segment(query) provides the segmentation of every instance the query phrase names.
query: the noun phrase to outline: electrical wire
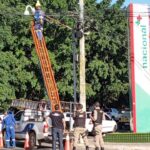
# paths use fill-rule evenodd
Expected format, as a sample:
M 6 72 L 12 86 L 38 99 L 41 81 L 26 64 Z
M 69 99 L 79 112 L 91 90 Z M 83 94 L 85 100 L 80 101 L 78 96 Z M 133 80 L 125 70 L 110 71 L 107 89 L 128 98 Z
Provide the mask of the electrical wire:
M 137 12 L 132 12 L 132 13 L 127 10 L 120 10 L 120 12 L 124 13 L 126 17 L 138 17 L 135 15 L 139 15 L 140 13 L 141 17 L 146 17 L 150 16 L 150 12 L 141 12 L 143 11 L 139 12 L 141 11 Z M 77 17 L 80 15 L 78 14 L 74 14 L 76 13 L 71 14 L 61 13 L 57 13 L 53 14 L 45 13 L 46 16 L 51 17 L 61 17 L 61 16 L 65 17 L 63 16 L 68 17 Z M 6 11 L 2 11 L 1 10 L 0 15 L 9 16 L 24 16 L 24 14 L 22 13 L 11 12 L 11 13 Z M 84 16 L 86 17 L 90 16 L 89 15 L 88 16 L 85 12 Z M 110 11 L 110 12 L 115 10 L 111 9 L 113 10 L 109 9 L 106 9 Z M 116 14 L 115 16 L 121 16 L 117 14 Z M 28 16 L 32 16 L 34 15 L 30 15 Z M 108 13 L 107 11 L 106 13 Z

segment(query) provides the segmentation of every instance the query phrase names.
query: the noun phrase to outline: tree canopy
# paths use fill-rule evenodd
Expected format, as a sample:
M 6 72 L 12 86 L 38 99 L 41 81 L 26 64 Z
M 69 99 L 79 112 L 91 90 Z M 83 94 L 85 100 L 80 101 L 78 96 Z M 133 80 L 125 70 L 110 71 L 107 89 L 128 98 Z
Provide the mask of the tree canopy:
M 90 34 L 85 37 L 86 65 L 86 94 L 88 103 L 94 103 L 95 100 L 99 100 L 104 104 L 108 104 L 120 101 L 121 100 L 128 100 L 128 46 L 127 23 L 126 8 L 123 8 L 124 0 L 119 0 L 113 5 L 110 0 L 104 0 L 98 4 L 95 0 L 85 0 L 85 22 L 84 26 L 85 32 L 90 32 Z M 1 19 L 0 29 L 0 103 L 3 108 L 7 106 L 11 100 L 16 98 L 39 99 L 48 98 L 44 84 L 38 58 L 36 54 L 32 36 L 30 31 L 32 16 L 24 16 L 23 14 L 26 5 L 30 4 L 34 7 L 36 1 L 28 0 L 1 0 L 0 11 L 0 21 Z M 49 52 L 49 54 L 54 72 L 61 100 L 73 101 L 73 59 L 72 36 L 72 32 L 63 26 L 54 22 L 45 22 L 44 27 L 44 34 Z M 44 0 L 46 1 L 41 1 L 43 10 L 45 11 L 46 15 L 56 19 L 72 28 L 75 28 L 79 14 L 79 7 L 76 0 Z M 79 96 L 79 64 L 77 64 L 78 83 L 77 90 Z

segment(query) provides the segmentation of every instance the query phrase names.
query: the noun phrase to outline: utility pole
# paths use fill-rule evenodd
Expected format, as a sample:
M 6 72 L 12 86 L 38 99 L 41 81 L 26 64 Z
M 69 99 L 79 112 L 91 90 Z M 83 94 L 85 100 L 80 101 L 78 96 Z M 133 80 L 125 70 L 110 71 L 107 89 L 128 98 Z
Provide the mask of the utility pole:
M 84 0 L 79 0 L 79 10 L 80 8 L 79 20 L 81 24 L 83 32 L 83 36 L 80 39 L 79 44 L 80 46 L 79 45 L 80 49 L 80 102 L 83 106 L 83 109 L 86 110 L 86 91 L 85 76 L 85 44 L 84 29 Z
M 76 105 L 77 101 L 77 81 L 76 68 L 77 55 L 76 46 L 76 42 L 75 33 L 73 29 L 72 34 L 72 42 L 73 56 L 73 71 L 74 85 L 74 102 Z M 76 109 L 75 107 L 74 109 Z

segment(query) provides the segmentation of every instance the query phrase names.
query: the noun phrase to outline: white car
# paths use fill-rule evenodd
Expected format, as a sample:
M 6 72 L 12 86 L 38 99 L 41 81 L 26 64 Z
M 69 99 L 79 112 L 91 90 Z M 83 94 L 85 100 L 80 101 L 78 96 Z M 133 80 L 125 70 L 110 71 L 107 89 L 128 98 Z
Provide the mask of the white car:
M 105 113 L 105 120 L 102 121 L 102 132 L 104 133 L 111 132 L 115 132 L 117 129 L 117 125 L 116 121 L 113 120 L 109 115 Z M 66 123 L 70 130 L 73 130 L 73 127 L 74 121 L 72 117 L 72 113 L 68 112 L 65 112 L 64 115 L 66 122 Z M 86 124 L 86 129 L 89 131 L 87 132 L 92 132 L 93 128 L 93 124 L 91 118 L 90 119 L 91 112 L 87 112 L 86 115 L 87 113 Z

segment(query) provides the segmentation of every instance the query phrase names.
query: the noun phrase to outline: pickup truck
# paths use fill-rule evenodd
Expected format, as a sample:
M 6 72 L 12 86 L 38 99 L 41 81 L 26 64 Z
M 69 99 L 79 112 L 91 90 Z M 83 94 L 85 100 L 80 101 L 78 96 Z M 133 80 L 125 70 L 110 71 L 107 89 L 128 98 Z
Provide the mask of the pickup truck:
M 49 123 L 47 124 L 51 125 L 51 123 L 50 119 L 44 119 L 50 114 L 50 110 L 41 111 L 29 109 L 24 109 L 26 110 L 21 110 L 16 113 L 14 117 L 15 117 L 16 121 L 15 132 L 16 136 L 16 140 L 23 141 L 25 140 L 26 135 L 27 131 L 29 135 L 29 144 L 31 149 L 33 149 L 36 145 L 40 146 L 42 143 L 43 142 L 49 142 L 51 138 L 51 129 L 49 128 L 46 130 L 44 129 L 48 127 L 49 126 L 45 126 L 45 123 Z M 5 129 L 3 132 L 3 133 L 5 137 Z

